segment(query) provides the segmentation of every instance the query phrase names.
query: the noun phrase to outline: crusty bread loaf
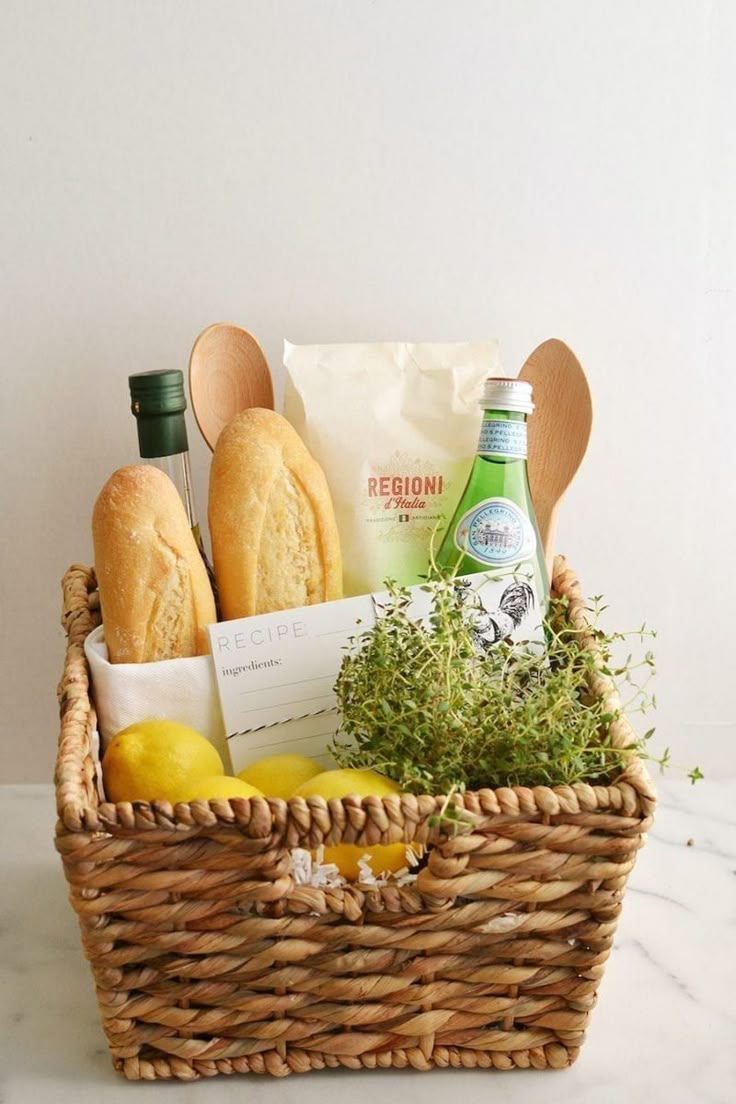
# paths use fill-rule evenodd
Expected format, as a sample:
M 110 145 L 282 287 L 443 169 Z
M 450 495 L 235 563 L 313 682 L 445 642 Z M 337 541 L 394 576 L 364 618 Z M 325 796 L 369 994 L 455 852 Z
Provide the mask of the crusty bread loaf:
M 239 413 L 221 432 L 214 451 L 209 486 L 209 521 L 216 579 L 223 618 L 230 619 L 332 600 L 342 596 L 342 570 L 339 540 L 332 503 L 324 473 L 290 424 L 276 412 L 256 408 Z
M 189 525 L 185 508 L 173 483 L 163 472 L 149 465 L 132 465 L 116 471 L 105 484 L 95 503 L 92 521 L 95 559 L 105 636 L 110 661 L 135 663 L 205 654 L 209 650 L 205 627 L 216 621 L 215 603 L 206 570 Z

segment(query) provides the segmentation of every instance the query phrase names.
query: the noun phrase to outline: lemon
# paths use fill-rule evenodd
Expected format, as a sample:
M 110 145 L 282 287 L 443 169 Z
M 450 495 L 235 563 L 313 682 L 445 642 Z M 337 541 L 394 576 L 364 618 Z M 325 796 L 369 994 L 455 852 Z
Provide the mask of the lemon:
M 326 799 L 343 797 L 355 794 L 361 796 L 383 796 L 399 793 L 400 789 L 393 781 L 371 770 L 351 769 L 339 769 L 321 773 L 309 779 L 295 790 L 294 796 L 320 796 Z M 342 844 L 324 849 L 324 862 L 336 864 L 340 872 L 346 879 L 354 881 L 359 877 L 358 861 L 365 855 L 370 856 L 370 864 L 374 874 L 393 872 L 407 865 L 405 843 L 378 845 L 371 847 L 361 847 L 350 844 Z
M 299 785 L 321 772 L 321 768 L 311 759 L 303 755 L 295 754 L 277 754 L 261 758 L 248 766 L 238 774 L 238 778 L 256 787 L 267 796 L 288 800 Z
M 215 798 L 248 797 L 263 797 L 262 791 L 236 777 L 221 775 L 211 775 L 192 779 L 182 786 L 178 800 L 182 801 L 207 800 Z
M 217 751 L 205 737 L 186 725 L 167 720 L 151 719 L 132 724 L 114 736 L 107 748 L 102 761 L 103 778 L 107 798 L 112 801 L 138 801 L 167 800 L 173 803 L 180 800 L 183 787 L 193 779 L 215 775 L 224 775 L 223 763 Z

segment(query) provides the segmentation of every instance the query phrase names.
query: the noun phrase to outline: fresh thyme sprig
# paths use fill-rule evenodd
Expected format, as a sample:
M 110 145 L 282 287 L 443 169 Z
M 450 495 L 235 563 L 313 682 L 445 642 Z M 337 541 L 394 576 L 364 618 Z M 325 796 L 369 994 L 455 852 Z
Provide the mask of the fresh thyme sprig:
M 451 576 L 433 569 L 425 588 L 433 596 L 429 625 L 411 618 L 409 590 L 389 582 L 387 603 L 375 625 L 355 638 L 343 660 L 336 687 L 346 741 L 336 738 L 332 752 L 340 766 L 370 768 L 389 776 L 411 793 L 447 794 L 489 786 L 606 782 L 622 771 L 634 753 L 665 766 L 670 752 L 658 758 L 646 752 L 652 729 L 623 750 L 612 743 L 611 728 L 620 716 L 646 712 L 652 703 L 647 686 L 655 668 L 652 653 L 614 663 L 614 653 L 623 641 L 655 636 L 645 625 L 635 632 L 607 634 L 599 627 L 600 599 L 593 600 L 590 631 L 598 647 L 597 657 L 566 621 L 567 599 L 553 599 L 545 622 L 546 648 L 545 654 L 503 641 L 482 656 L 475 649 L 467 612 Z M 611 713 L 610 696 L 591 693 L 591 683 L 602 674 L 628 693 L 626 703 Z M 693 781 L 701 775 L 696 767 L 689 773 Z

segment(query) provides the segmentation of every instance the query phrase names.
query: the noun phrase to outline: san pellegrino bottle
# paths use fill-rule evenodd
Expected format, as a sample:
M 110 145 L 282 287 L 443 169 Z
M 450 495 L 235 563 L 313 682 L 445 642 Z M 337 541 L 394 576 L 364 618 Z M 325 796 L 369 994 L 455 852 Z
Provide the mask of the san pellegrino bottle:
M 532 390 L 529 382 L 505 378 L 489 378 L 486 382 L 482 399 L 483 417 L 477 454 L 467 484 L 442 541 L 437 558 L 438 566 L 456 569 L 458 576 L 486 572 L 497 578 L 511 577 L 525 579 L 533 589 L 538 614 L 543 616 L 548 602 L 549 584 L 544 555 L 533 507 L 527 472 L 527 418 L 533 413 Z
M 192 532 L 205 564 L 214 590 L 214 573 L 205 552 L 195 510 L 192 487 L 185 412 L 187 408 L 182 371 L 173 369 L 164 369 L 129 375 L 129 383 L 132 411 L 136 418 L 140 458 L 161 469 L 172 481 L 180 494 Z

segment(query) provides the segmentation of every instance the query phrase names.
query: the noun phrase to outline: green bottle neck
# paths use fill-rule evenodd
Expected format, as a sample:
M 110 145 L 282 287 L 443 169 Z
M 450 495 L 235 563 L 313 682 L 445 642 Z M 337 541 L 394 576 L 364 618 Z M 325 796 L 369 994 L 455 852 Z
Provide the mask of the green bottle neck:
M 527 415 L 523 412 L 503 410 L 485 409 L 483 416 L 477 452 L 477 457 L 504 462 L 515 462 L 522 461 L 525 467 L 527 454 Z

